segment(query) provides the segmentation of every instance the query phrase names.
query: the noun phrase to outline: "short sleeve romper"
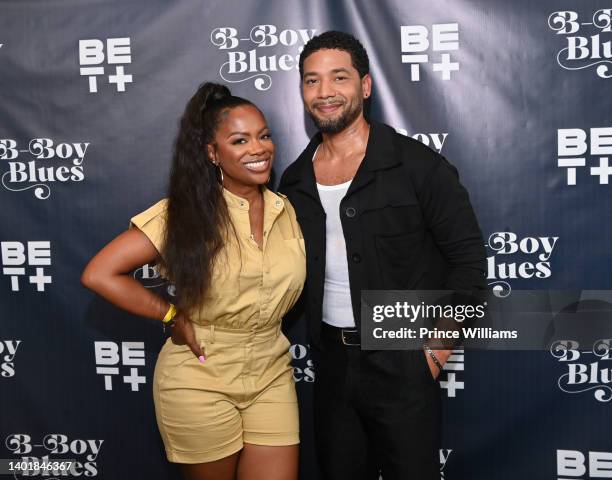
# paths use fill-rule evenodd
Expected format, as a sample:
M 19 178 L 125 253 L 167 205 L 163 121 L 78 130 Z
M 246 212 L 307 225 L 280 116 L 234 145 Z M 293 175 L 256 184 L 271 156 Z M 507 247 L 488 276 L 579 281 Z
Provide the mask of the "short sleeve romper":
M 286 198 L 264 189 L 264 226 L 263 249 L 251 238 L 248 202 L 224 189 L 223 193 L 233 224 L 224 247 L 214 262 L 211 286 L 202 305 L 190 314 L 198 342 L 205 352 L 206 360 L 202 365 L 186 345 L 175 345 L 169 337 L 161 350 L 155 367 L 153 391 L 157 421 L 169 462 L 200 463 L 221 459 L 240 450 L 244 442 L 260 445 L 281 446 L 299 443 L 298 410 L 288 341 L 280 329 L 282 317 L 295 304 L 302 290 L 306 272 L 304 242 L 293 208 Z M 131 219 L 131 225 L 139 228 L 160 252 L 164 227 L 167 199 L 163 200 Z

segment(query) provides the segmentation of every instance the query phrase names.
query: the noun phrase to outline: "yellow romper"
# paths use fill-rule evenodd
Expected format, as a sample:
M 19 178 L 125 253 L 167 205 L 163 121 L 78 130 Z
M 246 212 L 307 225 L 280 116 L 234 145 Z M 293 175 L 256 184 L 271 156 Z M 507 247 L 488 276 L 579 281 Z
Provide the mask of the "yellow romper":
M 154 373 L 153 391 L 157 421 L 169 462 L 198 463 L 218 460 L 239 451 L 245 443 L 276 446 L 299 444 L 298 408 L 289 349 L 290 343 L 280 330 L 281 319 L 297 300 L 302 290 L 306 272 L 304 242 L 293 208 L 286 198 L 264 189 L 264 234 L 262 251 L 250 236 L 249 202 L 224 189 L 224 195 L 238 239 L 231 228 L 224 248 L 215 261 L 210 289 L 203 304 L 190 314 L 199 344 L 205 351 L 206 361 L 201 364 L 188 347 L 176 345 L 168 338 L 159 354 Z M 167 200 L 163 199 L 147 210 L 132 218 L 130 226 L 137 226 L 160 252 Z

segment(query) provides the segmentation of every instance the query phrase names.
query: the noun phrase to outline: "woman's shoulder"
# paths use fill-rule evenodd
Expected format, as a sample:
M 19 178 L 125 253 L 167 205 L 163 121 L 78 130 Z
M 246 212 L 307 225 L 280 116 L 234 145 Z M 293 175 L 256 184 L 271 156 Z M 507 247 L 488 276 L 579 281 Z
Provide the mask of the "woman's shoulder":
M 285 219 L 282 223 L 286 225 L 288 224 L 290 229 L 292 233 L 290 238 L 297 237 L 302 239 L 302 234 L 297 218 L 296 213 L 293 206 L 287 197 L 287 196 L 281 193 L 275 193 L 283 200 L 283 216 Z
M 167 199 L 162 199 L 147 209 L 131 218 L 129 226 L 130 229 L 136 227 L 145 234 L 160 253 L 162 252 L 164 235 L 166 222 L 166 217 Z
M 291 215 L 295 217 L 295 211 L 290 201 L 286 195 L 280 192 L 275 192 L 275 195 L 281 198 L 282 200 L 284 209 Z
M 297 219 L 295 210 L 293 206 L 287 196 L 279 192 L 276 192 L 276 195 L 282 199 L 283 204 L 283 208 L 291 222 L 293 223 L 297 223 Z
M 157 218 L 161 220 L 165 217 L 167 206 L 168 198 L 163 198 L 145 210 L 139 213 L 131 218 L 130 223 L 135 225 L 139 227 Z

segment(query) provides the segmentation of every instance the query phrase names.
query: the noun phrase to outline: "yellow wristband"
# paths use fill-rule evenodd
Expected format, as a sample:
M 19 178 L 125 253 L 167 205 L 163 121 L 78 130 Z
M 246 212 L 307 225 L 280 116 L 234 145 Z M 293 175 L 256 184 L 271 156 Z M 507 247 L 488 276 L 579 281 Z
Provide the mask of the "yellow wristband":
M 170 303 L 170 306 L 162 321 L 165 324 L 171 321 L 177 313 L 177 312 L 176 308 L 174 304 Z

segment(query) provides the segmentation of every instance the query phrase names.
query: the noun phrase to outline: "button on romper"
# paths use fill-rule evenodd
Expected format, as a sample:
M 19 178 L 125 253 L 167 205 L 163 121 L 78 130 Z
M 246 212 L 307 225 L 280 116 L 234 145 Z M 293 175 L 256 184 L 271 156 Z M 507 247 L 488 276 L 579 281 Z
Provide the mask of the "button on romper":
M 155 368 L 153 390 L 157 422 L 169 461 L 181 463 L 198 463 L 218 460 L 239 451 L 245 443 L 276 446 L 299 444 L 298 410 L 288 341 L 280 329 L 282 318 L 297 300 L 302 290 L 306 271 L 304 241 L 292 207 L 286 198 L 264 189 L 264 227 L 263 248 L 259 249 L 251 236 L 248 202 L 225 189 L 223 193 L 235 229 L 230 228 L 225 246 L 214 261 L 211 286 L 202 305 L 190 314 L 199 344 L 205 352 L 206 360 L 202 365 L 186 345 L 175 345 L 169 337 L 161 350 Z M 167 200 L 162 200 L 133 218 L 130 225 L 139 228 L 160 252 L 163 233 Z

